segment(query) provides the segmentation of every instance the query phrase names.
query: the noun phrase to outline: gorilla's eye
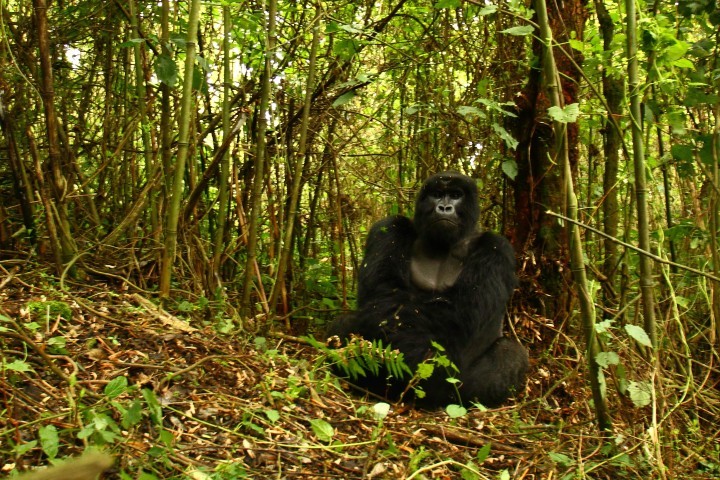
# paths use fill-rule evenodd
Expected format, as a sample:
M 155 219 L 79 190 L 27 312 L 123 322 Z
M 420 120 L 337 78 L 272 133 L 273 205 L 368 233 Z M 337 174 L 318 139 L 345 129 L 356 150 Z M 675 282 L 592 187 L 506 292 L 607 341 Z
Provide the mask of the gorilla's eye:
M 459 199 L 463 197 L 463 195 L 462 191 L 451 191 L 447 193 L 449 195 L 451 199 Z

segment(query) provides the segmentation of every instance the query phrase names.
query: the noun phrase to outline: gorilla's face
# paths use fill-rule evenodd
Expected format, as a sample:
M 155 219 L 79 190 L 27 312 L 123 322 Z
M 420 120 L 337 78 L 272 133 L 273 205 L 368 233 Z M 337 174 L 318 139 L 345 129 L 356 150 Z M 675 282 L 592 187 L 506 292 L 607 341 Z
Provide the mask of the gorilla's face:
M 472 179 L 456 172 L 444 172 L 431 177 L 425 182 L 418 195 L 416 203 L 414 222 L 421 238 L 429 243 L 438 247 L 448 248 L 456 242 L 474 230 L 479 214 L 479 208 L 477 204 L 477 187 Z

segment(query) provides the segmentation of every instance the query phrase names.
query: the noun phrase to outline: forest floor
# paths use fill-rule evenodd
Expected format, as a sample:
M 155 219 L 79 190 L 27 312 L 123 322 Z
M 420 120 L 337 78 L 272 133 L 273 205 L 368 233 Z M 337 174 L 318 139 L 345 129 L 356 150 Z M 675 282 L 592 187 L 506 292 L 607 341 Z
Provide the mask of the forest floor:
M 171 314 L 154 306 L 149 297 L 101 284 L 60 284 L 45 275 L 17 272 L 0 275 L 0 343 L 3 359 L 0 375 L 0 468 L 3 475 L 34 469 L 97 446 L 113 455 L 114 463 L 102 478 L 283 479 L 404 479 L 705 478 L 718 478 L 719 435 L 714 424 L 678 425 L 672 441 L 654 434 L 649 425 L 651 416 L 615 398 L 614 429 L 608 440 L 598 437 L 579 347 L 556 344 L 532 352 L 532 373 L 525 392 L 503 408 L 488 410 L 473 408 L 455 419 L 445 411 L 423 411 L 399 405 L 385 405 L 357 394 L 331 374 L 318 352 L 301 339 L 281 334 L 219 334 L 216 321 L 203 317 L 202 309 L 183 308 Z

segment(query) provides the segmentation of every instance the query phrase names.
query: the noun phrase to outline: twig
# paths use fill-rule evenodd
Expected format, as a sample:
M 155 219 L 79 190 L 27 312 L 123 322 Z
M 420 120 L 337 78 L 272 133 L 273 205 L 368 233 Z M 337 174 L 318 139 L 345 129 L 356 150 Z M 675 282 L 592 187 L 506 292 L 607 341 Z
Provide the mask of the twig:
M 719 283 L 720 283 L 720 278 L 694 268 L 671 261 L 618 239 L 601 231 L 581 222 L 573 220 L 561 214 L 547 210 L 546 214 L 574 224 L 610 240 L 622 246 L 661 263 L 676 267 L 707 278 Z

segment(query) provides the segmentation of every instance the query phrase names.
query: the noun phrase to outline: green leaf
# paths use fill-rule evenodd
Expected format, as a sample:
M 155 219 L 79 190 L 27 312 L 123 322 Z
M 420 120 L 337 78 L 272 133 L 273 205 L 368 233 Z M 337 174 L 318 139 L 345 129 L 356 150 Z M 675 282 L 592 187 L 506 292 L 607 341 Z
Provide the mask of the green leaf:
M 429 378 L 432 374 L 434 370 L 434 365 L 425 361 L 424 363 L 419 364 L 417 368 L 416 373 L 420 379 L 425 379 Z
M 51 337 L 51 338 L 47 340 L 47 344 L 54 347 L 59 348 L 63 348 L 66 346 L 67 340 L 65 337 L 57 336 L 55 337 Z
M 503 127 L 497 123 L 493 123 L 492 127 L 495 132 L 502 138 L 505 143 L 507 147 L 514 150 L 518 146 L 519 142 Z
M 133 426 L 138 424 L 142 419 L 142 405 L 139 399 L 135 399 L 128 409 L 123 414 L 121 422 L 124 429 L 127 429 Z
M 675 160 L 679 160 L 685 162 L 693 162 L 693 150 L 692 146 L 685 144 L 675 144 L 671 146 L 671 155 Z
M 313 431 L 320 441 L 329 443 L 332 439 L 334 435 L 334 430 L 332 426 L 326 421 L 322 419 L 311 419 L 310 422 Z
M 40 443 L 43 451 L 50 459 L 54 459 L 57 456 L 59 448 L 59 438 L 56 427 L 53 425 L 46 425 L 39 428 L 38 434 L 39 432 Z
M 355 90 L 351 90 L 341 95 L 333 102 L 332 107 L 336 108 L 345 104 L 346 104 L 352 100 L 356 95 L 356 94 Z
M 455 404 L 448 404 L 445 410 L 450 418 L 457 418 L 465 416 L 467 414 L 467 410 L 463 406 Z
M 12 362 L 5 365 L 5 369 L 14 371 L 23 372 L 34 372 L 34 370 L 29 364 L 24 361 L 20 360 L 16 360 Z
M 518 169 L 516 161 L 514 159 L 510 159 L 502 162 L 502 170 L 511 180 L 515 180 L 518 173 Z
M 695 68 L 695 64 L 693 62 L 686 58 L 682 58 L 677 60 L 672 63 L 675 66 L 679 68 L 688 69 L 693 69 Z
M 650 339 L 647 334 L 642 327 L 628 324 L 624 326 L 627 333 L 640 344 L 649 348 L 653 348 Z
M 159 434 L 159 437 L 162 442 L 168 447 L 172 447 L 172 446 L 174 442 L 175 438 L 172 432 L 168 430 L 164 429 L 162 429 Z
M 280 415 L 278 411 L 273 409 L 269 409 L 264 412 L 268 419 L 271 423 L 275 423 L 280 417 Z
M 664 55 L 664 59 L 670 62 L 674 62 L 684 57 L 689 49 L 690 45 L 683 41 L 677 41 L 665 49 Z
M 509 28 L 501 31 L 500 33 L 503 33 L 516 36 L 526 36 L 532 34 L 534 31 L 534 27 L 529 25 L 519 26 Z
M 380 420 L 386 418 L 390 410 L 390 405 L 384 402 L 380 402 L 375 404 L 372 408 L 375 419 Z
M 121 48 L 133 47 L 136 45 L 144 43 L 146 41 L 142 38 L 134 38 L 117 45 Z
M 491 5 L 487 5 L 481 9 L 478 13 L 479 16 L 485 16 L 490 15 L 497 12 L 498 10 L 498 6 L 494 4 L 489 4 Z
M 600 335 L 609 333 L 612 328 L 613 320 L 607 319 L 609 320 L 604 320 L 600 322 L 597 322 L 594 326 L 595 332 Z
M 627 390 L 634 405 L 639 408 L 647 406 L 652 402 L 652 386 L 647 382 L 640 382 L 630 381 Z
M 488 442 L 479 449 L 476 455 L 476 459 L 479 463 L 483 463 L 489 455 L 489 454 L 491 450 L 491 442 Z
M 548 110 L 548 114 L 552 120 L 557 121 L 561 123 L 572 123 L 576 121 L 579 115 L 579 103 L 574 103 L 565 106 L 564 109 L 556 106 L 550 107 Z
M 16 455 L 20 456 L 35 448 L 37 445 L 37 441 L 33 440 L 28 442 L 22 443 L 15 445 L 12 450 Z
M 139 475 L 138 480 L 159 480 L 159 478 L 153 474 L 148 472 L 142 471 L 143 472 Z
M 151 418 L 156 425 L 162 425 L 162 410 L 155 394 L 152 390 L 145 388 L 141 390 L 150 412 Z
M 439 9 L 452 9 L 459 8 L 461 5 L 460 0 L 439 0 L 434 6 L 434 8 Z
M 109 398 L 109 399 L 113 399 L 126 392 L 128 384 L 127 378 L 124 376 L 118 376 L 112 380 L 105 386 L 104 391 L 105 396 Z
M 178 69 L 177 65 L 170 55 L 166 54 L 161 54 L 155 59 L 154 66 L 155 73 L 158 79 L 170 87 L 174 87 L 178 80 Z
M 477 466 L 471 461 L 468 461 L 464 466 L 464 468 L 460 471 L 460 475 L 462 480 L 480 480 L 480 476 L 477 474 L 478 470 Z
M 470 116 L 477 116 L 481 118 L 485 118 L 486 116 L 483 111 L 482 111 L 476 107 L 468 106 L 461 106 L 456 110 L 459 114 L 466 117 Z
M 600 352 L 596 357 L 596 361 L 598 365 L 604 368 L 608 367 L 610 365 L 617 365 L 620 360 L 618 354 L 615 352 Z
M 552 461 L 557 464 L 563 467 L 570 467 L 574 465 L 575 461 L 570 457 L 564 454 L 555 452 L 549 452 L 549 456 Z
M 335 42 L 333 46 L 333 52 L 339 57 L 343 60 L 350 60 L 354 55 L 358 53 L 360 46 L 358 42 L 352 39 L 341 39 Z
M 569 42 L 570 46 L 575 50 L 582 52 L 584 51 L 585 43 L 579 40 L 575 39 L 570 39 Z

